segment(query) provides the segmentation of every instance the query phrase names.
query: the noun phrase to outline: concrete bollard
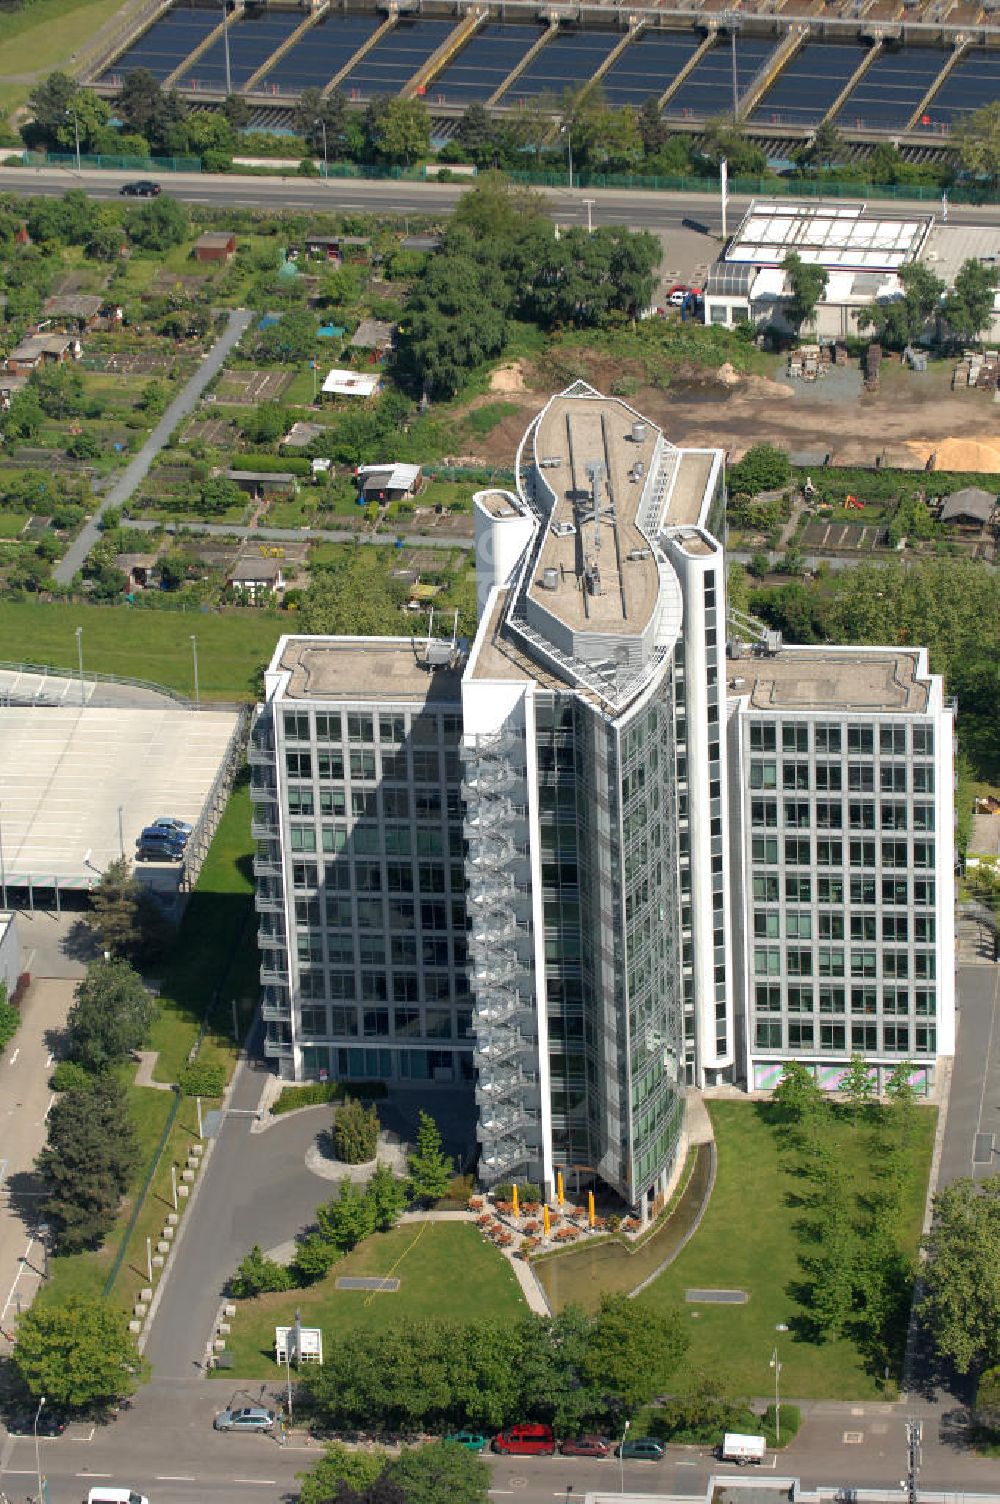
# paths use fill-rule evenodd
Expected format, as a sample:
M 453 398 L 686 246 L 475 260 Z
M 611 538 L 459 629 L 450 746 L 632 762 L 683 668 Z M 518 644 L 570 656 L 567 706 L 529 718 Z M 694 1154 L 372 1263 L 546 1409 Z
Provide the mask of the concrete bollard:
M 180 1199 L 188 1198 L 190 1193 L 190 1186 L 187 1184 L 181 1184 L 178 1188 L 178 1195 Z
M 163 1229 L 162 1235 L 164 1240 L 168 1242 L 174 1238 L 176 1229 L 170 1225 L 166 1225 Z
M 223 1307 L 223 1314 L 228 1318 L 234 1317 L 237 1313 L 237 1306 L 233 1303 L 226 1303 Z
M 137 1334 L 141 1332 L 142 1328 L 142 1322 L 133 1318 L 128 1324 L 128 1329 L 130 1333 Z
M 148 1308 L 145 1302 L 140 1301 L 135 1303 L 133 1313 L 135 1318 L 140 1319 L 140 1320 L 145 1317 Z
M 170 1246 L 168 1242 L 164 1240 L 158 1240 L 156 1247 L 158 1253 L 164 1255 L 168 1254 L 170 1250 Z
M 175 1212 L 169 1212 L 166 1221 L 168 1227 L 176 1227 L 179 1221 L 179 1215 Z
M 140 1300 L 147 1303 L 151 1302 L 153 1292 L 151 1287 L 143 1287 L 140 1291 Z
M 162 1269 L 165 1262 L 164 1256 L 158 1253 L 152 1256 L 152 1264 L 155 1269 Z
M 191 1144 L 189 1151 L 189 1156 L 200 1158 L 204 1152 L 204 1144 L 201 1142 L 196 1142 Z
M 231 1332 L 231 1324 L 227 1322 L 220 1322 L 218 1329 L 219 1336 L 228 1336 Z
M 215 1339 L 213 1346 L 214 1346 L 215 1351 L 223 1351 L 226 1347 L 225 1339 L 220 1337 Z
M 182 1181 L 189 1185 L 194 1180 L 195 1176 L 194 1170 L 190 1168 L 187 1168 L 182 1171 Z

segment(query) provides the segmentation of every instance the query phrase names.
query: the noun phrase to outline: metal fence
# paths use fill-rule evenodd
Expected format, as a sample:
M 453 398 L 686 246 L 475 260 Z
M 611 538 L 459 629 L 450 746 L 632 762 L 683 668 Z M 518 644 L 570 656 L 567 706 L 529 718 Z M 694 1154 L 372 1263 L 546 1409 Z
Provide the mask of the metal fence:
M 194 702 L 184 695 L 161 684 L 142 679 L 96 672 L 88 669 L 83 677 L 85 681 L 93 681 L 131 686 L 156 692 L 189 709 L 195 709 Z M 60 667 L 23 662 L 0 660 L 0 669 L 61 679 L 75 680 L 80 677 L 78 668 Z
M 202 811 L 186 843 L 179 884 L 180 892 L 190 892 L 195 885 L 244 758 L 250 727 L 251 707 L 245 704 L 239 711 L 237 722 L 212 785 L 202 805 Z
M 202 171 L 201 159 L 197 157 L 162 157 L 125 155 L 121 156 L 81 154 L 79 160 L 80 169 L 91 169 L 169 173 L 187 172 L 198 173 Z M 76 153 L 31 152 L 26 150 L 22 154 L 22 165 L 29 167 L 61 167 L 75 169 L 77 165 Z

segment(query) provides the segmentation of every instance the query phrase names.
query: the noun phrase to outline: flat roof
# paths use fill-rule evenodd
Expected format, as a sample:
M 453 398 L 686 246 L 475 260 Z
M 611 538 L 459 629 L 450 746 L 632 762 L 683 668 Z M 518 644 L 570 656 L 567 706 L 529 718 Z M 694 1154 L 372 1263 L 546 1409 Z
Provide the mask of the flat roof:
M 929 681 L 917 677 L 918 652 L 891 649 L 860 651 L 837 647 L 783 648 L 771 656 L 752 656 L 726 659 L 729 688 L 749 697 L 750 709 L 785 711 L 810 710 L 923 713 L 928 709 Z
M 383 701 L 408 700 L 460 702 L 462 659 L 457 654 L 454 662 L 429 669 L 425 658 L 426 638 L 385 638 L 289 637 L 277 651 L 271 670 L 284 670 L 289 676 L 280 694 L 283 699 L 338 701 L 358 697 Z
M 534 435 L 535 458 L 542 476 L 555 495 L 533 579 L 528 586 L 528 596 L 576 632 L 640 634 L 648 622 L 659 598 L 659 572 L 647 538 L 637 527 L 636 516 L 650 472 L 660 429 L 618 400 L 594 395 L 557 395 L 544 409 Z M 597 567 L 601 592 L 592 594 L 585 587 L 585 572 Z M 546 570 L 556 570 L 556 589 L 543 586 Z M 596 487 L 598 517 L 590 517 L 592 490 Z M 591 465 L 599 467 L 593 482 L 588 470 Z M 643 434 L 640 441 L 633 440 L 633 426 Z M 641 463 L 641 478 L 632 478 Z M 573 529 L 560 536 L 554 529 Z M 644 557 L 628 559 L 636 551 Z
M 945 224 L 938 222 L 933 227 L 921 254 L 920 260 L 950 288 L 954 283 L 956 274 L 967 260 L 978 260 L 994 267 L 1000 263 L 1000 224 Z
M 778 265 L 790 251 L 796 251 L 804 262 L 817 263 L 831 269 L 867 271 L 894 271 L 920 254 L 934 221 L 933 216 L 870 214 L 865 203 L 800 205 L 770 200 L 752 201 L 724 257 L 724 263 Z
M 323 383 L 322 389 L 325 394 L 348 395 L 370 397 L 377 392 L 379 385 L 379 375 L 338 368 L 330 370 Z
M 171 815 L 195 823 L 199 818 L 239 719 L 235 712 L 186 709 L 176 704 L 141 708 L 104 708 L 66 704 L 0 707 L 0 765 L 2 769 L 3 849 L 7 885 L 34 883 L 81 889 L 93 887 L 108 864 L 120 855 L 118 813 L 120 808 L 125 855 L 132 855 L 139 832 L 157 816 Z M 78 692 L 76 681 L 66 681 L 68 693 Z
M 677 452 L 677 464 L 674 481 L 670 491 L 666 510 L 662 519 L 662 525 L 667 527 L 682 526 L 693 526 L 704 520 L 703 513 L 706 509 L 706 491 L 716 455 L 714 451 L 682 450 Z

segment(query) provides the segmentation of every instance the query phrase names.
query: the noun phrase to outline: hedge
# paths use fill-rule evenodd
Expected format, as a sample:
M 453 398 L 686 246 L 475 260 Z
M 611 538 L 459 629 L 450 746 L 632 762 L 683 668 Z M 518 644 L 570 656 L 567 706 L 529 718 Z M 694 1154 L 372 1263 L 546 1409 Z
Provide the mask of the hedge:
M 387 1094 L 387 1088 L 384 1082 L 333 1082 L 327 1081 L 285 1087 L 271 1107 L 271 1115 L 281 1115 L 305 1107 L 344 1100 L 348 1097 L 373 1100 L 384 1098 Z

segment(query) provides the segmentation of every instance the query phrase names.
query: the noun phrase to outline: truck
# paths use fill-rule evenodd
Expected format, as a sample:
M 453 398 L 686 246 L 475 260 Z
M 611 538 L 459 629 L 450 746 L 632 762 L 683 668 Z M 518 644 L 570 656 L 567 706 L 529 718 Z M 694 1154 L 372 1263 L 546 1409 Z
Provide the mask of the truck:
M 740 1466 L 759 1465 L 763 1462 L 766 1448 L 766 1437 L 736 1433 L 725 1433 L 719 1452 L 720 1461 L 734 1463 Z

